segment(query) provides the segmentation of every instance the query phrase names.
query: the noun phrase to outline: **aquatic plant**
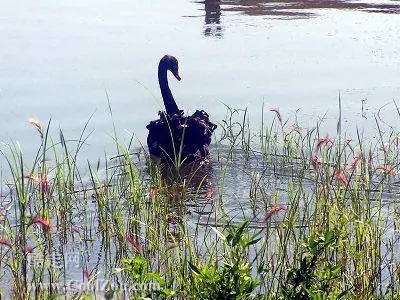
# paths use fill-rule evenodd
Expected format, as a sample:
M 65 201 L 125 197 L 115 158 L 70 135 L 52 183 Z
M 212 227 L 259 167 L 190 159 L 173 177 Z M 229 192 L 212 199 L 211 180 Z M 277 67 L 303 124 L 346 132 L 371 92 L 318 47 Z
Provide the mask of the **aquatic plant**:
M 0 257 L 1 298 L 46 299 L 59 296 L 72 297 L 87 297 L 101 294 L 110 298 L 119 296 L 146 297 L 146 291 L 123 289 L 134 284 L 158 284 L 160 288 L 149 293 L 154 297 L 169 298 L 212 297 L 213 293 L 237 299 L 249 297 L 269 299 L 303 297 L 332 299 L 341 296 L 347 299 L 399 298 L 399 214 L 398 200 L 399 133 L 394 126 L 388 126 L 377 117 L 375 121 L 377 129 L 376 137 L 368 138 L 359 130 L 352 141 L 342 129 L 340 116 L 336 133 L 322 134 L 324 120 L 318 120 L 315 127 L 308 129 L 297 120 L 288 120 L 282 110 L 264 108 L 260 125 L 253 126 L 247 109 L 234 109 L 226 106 L 227 112 L 215 134 L 211 168 L 204 171 L 195 185 L 187 183 L 191 177 L 165 178 L 161 169 L 150 161 L 140 145 L 133 147 L 133 137 L 121 138 L 114 127 L 115 156 L 86 161 L 81 152 L 90 135 L 85 124 L 79 139 L 67 138 L 62 130 L 55 139 L 51 134 L 51 120 L 45 126 L 36 120 L 29 120 L 38 135 L 38 151 L 33 159 L 26 157 L 18 143 L 3 145 L 1 152 L 3 158 L 0 211 Z

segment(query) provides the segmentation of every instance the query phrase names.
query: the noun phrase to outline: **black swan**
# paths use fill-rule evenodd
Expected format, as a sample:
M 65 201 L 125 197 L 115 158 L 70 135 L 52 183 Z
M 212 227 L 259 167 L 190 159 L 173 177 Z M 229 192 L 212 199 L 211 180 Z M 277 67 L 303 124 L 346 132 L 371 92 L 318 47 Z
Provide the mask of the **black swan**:
M 197 110 L 192 116 L 184 116 L 184 112 L 179 109 L 173 97 L 168 84 L 167 71 L 170 70 L 177 80 L 181 80 L 178 70 L 178 62 L 176 58 L 170 55 L 165 55 L 160 61 L 158 68 L 158 78 L 162 96 L 166 112 L 159 112 L 159 119 L 150 122 L 146 127 L 149 131 L 147 142 L 150 154 L 154 157 L 159 158 L 166 163 L 179 163 L 199 161 L 206 159 L 209 154 L 209 146 L 213 132 L 217 126 L 209 121 L 209 116 L 204 110 Z

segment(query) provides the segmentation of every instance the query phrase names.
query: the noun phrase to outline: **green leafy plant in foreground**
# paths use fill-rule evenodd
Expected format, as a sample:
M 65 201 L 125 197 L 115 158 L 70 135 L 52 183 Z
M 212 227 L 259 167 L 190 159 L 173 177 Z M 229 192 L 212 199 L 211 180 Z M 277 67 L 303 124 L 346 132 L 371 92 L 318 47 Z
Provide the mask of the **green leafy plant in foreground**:
M 306 300 L 311 299 L 315 300 L 330 299 L 340 299 L 345 296 L 346 291 L 342 292 L 335 289 L 341 279 L 341 266 L 331 263 L 323 258 L 323 254 L 327 251 L 332 250 L 336 247 L 339 237 L 333 229 L 327 232 L 322 236 L 312 234 L 306 239 L 302 245 L 306 250 L 303 257 L 300 262 L 300 266 L 291 268 L 288 273 L 286 280 L 282 287 L 282 294 L 281 299 Z
M 219 230 L 214 229 L 218 236 L 223 242 L 224 250 L 220 257 L 216 259 L 210 258 L 207 262 L 202 265 L 189 262 L 189 267 L 192 272 L 189 278 L 190 283 L 189 294 L 185 297 L 195 299 L 260 299 L 263 297 L 254 293 L 259 284 L 258 280 L 252 278 L 252 263 L 247 260 L 248 251 L 250 246 L 257 243 L 261 239 L 259 231 L 250 237 L 248 230 L 249 221 L 247 220 L 237 225 L 228 227 L 228 233 L 225 237 Z M 222 257 L 222 264 L 217 263 Z
M 125 258 L 121 260 L 123 267 L 116 271 L 123 271 L 128 277 L 128 282 L 131 283 L 130 297 L 133 299 L 140 299 L 148 297 L 159 297 L 163 299 L 167 297 L 176 295 L 175 291 L 166 288 L 166 284 L 162 276 L 158 273 L 154 273 L 148 272 L 148 265 L 147 261 L 144 257 L 140 256 L 136 256 L 132 258 Z

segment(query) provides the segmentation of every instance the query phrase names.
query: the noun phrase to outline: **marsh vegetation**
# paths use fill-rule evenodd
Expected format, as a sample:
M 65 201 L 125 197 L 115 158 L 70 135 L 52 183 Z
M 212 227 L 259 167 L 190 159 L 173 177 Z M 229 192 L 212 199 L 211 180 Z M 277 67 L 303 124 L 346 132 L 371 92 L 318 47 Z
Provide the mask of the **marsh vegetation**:
M 263 116 L 258 125 L 251 125 L 247 110 L 226 107 L 226 116 L 219 124 L 219 131 L 215 134 L 209 163 L 192 169 L 183 176 L 181 172 L 172 172 L 167 180 L 163 170 L 152 162 L 132 138 L 125 141 L 115 133 L 115 153 L 94 162 L 81 163 L 80 152 L 87 142 L 86 125 L 78 139 L 70 139 L 60 130 L 57 138 L 50 136 L 51 121 L 44 125 L 33 119 L 29 120 L 38 134 L 38 152 L 33 160 L 24 156 L 21 145 L 13 142 L 1 148 L 4 161 L 1 190 L 0 243 L 1 298 L 30 299 L 68 298 L 85 299 L 110 299 L 123 295 L 135 299 L 146 297 L 188 299 L 377 299 L 399 297 L 399 218 L 398 195 L 399 135 L 395 128 L 376 117 L 376 138 L 365 137 L 360 130 L 352 140 L 343 130 L 339 113 L 336 137 L 322 134 L 323 120 L 317 120 L 314 128 L 300 128 L 296 120 L 286 120 L 277 109 L 263 109 Z M 178 170 L 185 167 L 183 163 L 174 165 Z

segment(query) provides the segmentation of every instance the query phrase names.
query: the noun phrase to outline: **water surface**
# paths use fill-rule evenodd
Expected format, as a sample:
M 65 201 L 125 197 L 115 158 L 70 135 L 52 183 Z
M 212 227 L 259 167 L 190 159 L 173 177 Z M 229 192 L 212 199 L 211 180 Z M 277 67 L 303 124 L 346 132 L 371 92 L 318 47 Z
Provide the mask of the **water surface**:
M 223 103 L 239 108 L 248 107 L 255 124 L 259 122 L 263 100 L 266 108 L 279 108 L 284 118 L 292 117 L 299 108 L 299 120 L 305 127 L 314 125 L 316 118 L 328 113 L 327 128 L 330 118 L 336 120 L 340 91 L 344 119 L 352 121 L 351 130 L 358 126 L 368 129 L 370 121 L 362 117 L 362 101 L 364 101 L 364 116 L 371 118 L 378 108 L 400 96 L 400 46 L 399 3 L 395 1 L 261 1 L 254 0 L 232 1 L 196 1 L 180 0 L 172 2 L 159 1 L 145 2 L 118 1 L 110 2 L 86 0 L 63 2 L 43 1 L 39 3 L 16 1 L 3 3 L 0 19 L 0 98 L 3 108 L 0 113 L 1 141 L 19 140 L 28 154 L 37 146 L 38 141 L 25 121 L 29 117 L 34 116 L 45 123 L 52 117 L 54 133 L 61 127 L 69 138 L 77 138 L 85 123 L 94 112 L 88 131 L 95 129 L 86 148 L 91 157 L 101 156 L 104 149 L 111 149 L 112 122 L 108 110 L 106 92 L 109 96 L 118 133 L 122 136 L 129 136 L 124 130 L 135 133 L 141 141 L 145 141 L 147 121 L 156 118 L 161 103 L 156 74 L 157 61 L 166 53 L 174 54 L 180 61 L 181 83 L 170 78 L 172 89 L 180 106 L 190 112 L 200 107 L 209 110 L 214 121 L 220 121 L 226 112 Z M 395 122 L 397 116 L 391 107 L 383 111 L 383 117 Z

